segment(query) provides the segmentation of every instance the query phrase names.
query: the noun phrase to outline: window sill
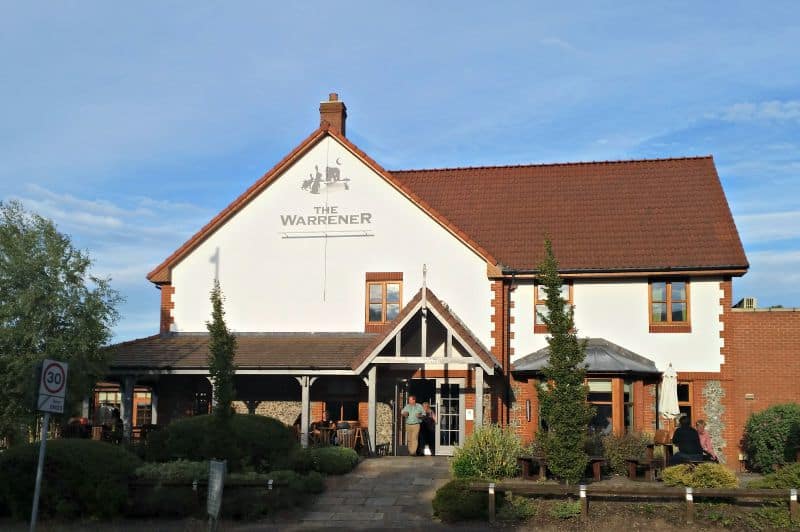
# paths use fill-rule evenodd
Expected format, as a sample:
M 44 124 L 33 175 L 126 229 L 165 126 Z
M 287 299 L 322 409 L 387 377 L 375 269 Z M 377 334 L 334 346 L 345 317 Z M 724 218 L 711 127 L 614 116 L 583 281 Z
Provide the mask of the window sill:
M 680 323 L 678 324 L 650 324 L 649 329 L 649 333 L 691 333 L 691 325 L 688 323 Z
M 365 333 L 378 333 L 383 332 L 389 323 L 390 322 L 369 322 L 365 324 Z
M 548 329 L 547 325 L 541 324 L 534 324 L 534 333 L 537 334 L 545 334 L 549 333 L 549 329 Z

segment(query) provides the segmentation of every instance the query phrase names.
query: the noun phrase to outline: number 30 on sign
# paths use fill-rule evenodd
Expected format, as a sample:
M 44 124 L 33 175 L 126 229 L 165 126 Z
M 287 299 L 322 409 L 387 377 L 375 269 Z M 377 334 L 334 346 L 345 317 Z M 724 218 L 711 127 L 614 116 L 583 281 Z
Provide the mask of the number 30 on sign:
M 37 409 L 44 412 L 55 413 L 63 413 L 66 389 L 68 365 L 62 362 L 47 359 L 42 362 L 39 384 L 39 391 L 37 403 Z

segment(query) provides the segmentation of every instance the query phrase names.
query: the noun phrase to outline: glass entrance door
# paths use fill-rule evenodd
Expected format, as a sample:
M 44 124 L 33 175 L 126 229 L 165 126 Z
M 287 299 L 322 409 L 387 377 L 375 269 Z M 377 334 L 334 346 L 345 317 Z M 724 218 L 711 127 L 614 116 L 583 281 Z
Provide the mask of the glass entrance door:
M 463 417 L 464 406 L 463 395 L 464 388 L 463 383 L 455 379 L 437 379 L 436 400 L 437 407 L 436 440 L 437 444 L 436 449 L 436 455 L 452 455 L 455 448 L 461 444 L 464 436 Z

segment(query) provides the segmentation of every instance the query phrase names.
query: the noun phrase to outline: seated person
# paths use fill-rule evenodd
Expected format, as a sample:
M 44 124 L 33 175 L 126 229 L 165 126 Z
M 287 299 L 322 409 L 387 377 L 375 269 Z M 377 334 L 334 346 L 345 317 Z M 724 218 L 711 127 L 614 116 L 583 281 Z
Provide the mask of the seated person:
M 696 423 L 696 427 L 700 440 L 703 452 L 704 458 L 710 461 L 718 462 L 718 458 L 714 450 L 714 449 L 710 434 L 706 429 L 706 424 L 704 420 L 698 420 Z
M 703 451 L 698 432 L 691 426 L 688 416 L 681 416 L 679 423 L 679 427 L 676 429 L 672 439 L 672 443 L 678 446 L 679 452 L 675 453 L 670 461 L 670 465 L 674 465 L 696 461 L 703 461 Z
M 315 436 L 318 440 L 321 434 L 320 430 L 321 428 L 328 429 L 336 429 L 336 423 L 330 420 L 327 411 L 323 410 L 322 417 L 320 420 L 316 421 L 311 424 L 311 434 Z M 330 441 L 327 443 L 334 443 L 335 431 L 331 430 L 329 436 Z

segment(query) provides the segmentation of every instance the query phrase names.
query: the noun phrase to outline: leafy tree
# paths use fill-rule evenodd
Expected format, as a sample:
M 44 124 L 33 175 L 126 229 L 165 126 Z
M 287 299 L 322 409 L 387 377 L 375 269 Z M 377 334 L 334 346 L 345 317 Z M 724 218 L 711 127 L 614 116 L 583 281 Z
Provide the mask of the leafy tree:
M 588 463 L 588 457 L 584 449 L 587 436 L 587 428 L 594 410 L 587 402 L 588 390 L 584 383 L 585 375 L 585 341 L 579 341 L 574 326 L 573 308 L 567 306 L 561 295 L 562 281 L 558 273 L 558 263 L 553 253 L 552 245 L 549 239 L 545 241 L 546 255 L 539 267 L 539 281 L 544 285 L 547 296 L 547 314 L 540 314 L 550 333 L 547 339 L 550 353 L 548 364 L 542 370 L 547 385 L 539 388 L 538 393 L 543 421 L 548 429 L 543 443 L 549 468 L 557 477 L 574 484 L 580 480 Z
M 0 203 L 0 437 L 9 437 L 13 441 L 26 426 L 30 427 L 35 420 L 34 399 L 36 388 L 33 368 L 45 357 L 69 363 L 68 386 L 65 414 L 76 411 L 84 396 L 89 394 L 97 380 L 106 374 L 111 352 L 100 348 L 111 339 L 111 328 L 118 318 L 116 307 L 121 301 L 119 294 L 110 288 L 108 279 L 99 278 L 89 273 L 92 262 L 87 253 L 75 248 L 67 235 L 58 232 L 52 221 L 26 211 L 20 202 Z
M 224 319 L 223 297 L 220 286 L 219 281 L 215 279 L 210 298 L 212 305 L 212 321 L 205 323 L 210 334 L 209 343 L 209 373 L 214 384 L 215 405 L 214 413 L 218 420 L 227 420 L 232 415 L 232 404 L 235 395 L 234 382 L 235 370 L 234 359 L 237 343 L 235 336 L 228 329 Z

